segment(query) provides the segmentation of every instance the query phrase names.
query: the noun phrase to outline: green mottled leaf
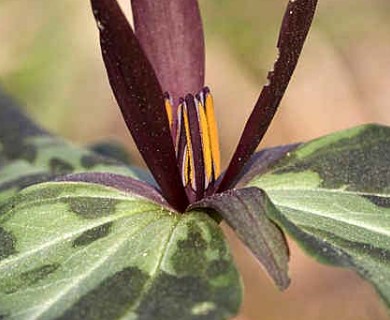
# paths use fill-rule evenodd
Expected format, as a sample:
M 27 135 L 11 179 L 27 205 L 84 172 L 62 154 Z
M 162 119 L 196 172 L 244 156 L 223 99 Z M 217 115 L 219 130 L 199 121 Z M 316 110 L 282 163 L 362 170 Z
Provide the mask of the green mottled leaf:
M 100 185 L 78 182 L 49 182 L 28 187 L 2 204 L 0 211 L 0 319 L 119 319 L 168 320 L 227 319 L 237 313 L 241 297 L 240 281 L 222 233 L 216 223 L 204 213 L 195 211 L 183 215 L 172 212 L 161 206 L 143 198 Z
M 234 189 L 223 192 L 204 199 L 191 206 L 195 208 L 210 208 L 216 211 L 228 224 L 235 232 L 256 258 L 264 267 L 277 286 L 282 290 L 286 289 L 290 283 L 288 272 L 289 251 L 286 240 L 283 233 L 268 217 L 270 211 L 277 210 L 263 190 L 252 187 L 240 189 Z
M 288 232 L 312 255 L 323 262 L 354 269 L 363 277 L 372 282 L 389 307 L 390 304 L 390 127 L 375 125 L 367 125 L 332 134 L 305 144 L 290 153 L 270 169 L 267 174 L 256 178 L 249 183 L 265 190 L 279 210 L 271 212 L 273 219 Z
M 147 175 L 140 170 L 134 169 L 113 158 L 103 156 L 95 152 L 75 146 L 59 138 L 48 133 L 36 125 L 22 113 L 16 104 L 0 91 L 0 202 L 24 187 L 40 182 L 49 180 L 56 176 L 72 173 L 83 172 L 108 172 L 138 178 L 147 179 Z

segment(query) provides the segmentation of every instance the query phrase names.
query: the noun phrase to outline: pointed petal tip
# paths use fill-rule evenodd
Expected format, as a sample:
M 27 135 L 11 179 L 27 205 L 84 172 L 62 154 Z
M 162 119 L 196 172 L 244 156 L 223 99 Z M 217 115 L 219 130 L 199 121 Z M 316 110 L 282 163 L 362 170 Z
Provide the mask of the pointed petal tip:
M 102 54 L 111 86 L 128 128 L 144 160 L 161 189 L 164 196 L 171 205 L 180 211 L 184 211 L 188 202 L 181 180 L 177 165 L 174 147 L 172 142 L 168 118 L 165 109 L 164 96 L 153 68 L 145 55 L 126 18 L 116 0 L 91 0 L 92 8 L 99 29 Z
M 203 30 L 199 7 L 197 0 L 174 0 L 166 1 L 144 0 L 131 0 L 136 35 L 156 71 L 159 80 L 164 91 L 169 91 L 176 107 L 180 97 L 184 97 L 188 93 L 194 94 L 201 90 L 204 84 L 205 55 Z
M 277 45 L 278 51 L 278 57 L 274 65 L 273 70 L 269 72 L 267 78 L 268 82 L 263 88 L 251 114 L 246 124 L 237 147 L 223 179 L 219 187 L 219 191 L 225 191 L 237 182 L 237 177 L 261 141 L 269 127 L 287 87 L 298 62 L 299 57 L 313 20 L 318 0 L 289 0 L 284 16 L 281 27 Z

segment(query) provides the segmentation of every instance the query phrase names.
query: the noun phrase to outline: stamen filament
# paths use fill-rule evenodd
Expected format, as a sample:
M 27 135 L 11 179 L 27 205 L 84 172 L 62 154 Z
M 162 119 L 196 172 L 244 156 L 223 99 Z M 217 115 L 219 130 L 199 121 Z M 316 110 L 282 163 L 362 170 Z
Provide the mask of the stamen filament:
M 211 145 L 210 144 L 209 127 L 204 108 L 200 101 L 198 101 L 198 107 L 200 127 L 201 132 L 200 132 L 202 140 L 203 149 L 203 153 L 205 174 L 205 189 L 208 185 L 212 179 L 213 170 Z
M 182 174 L 182 182 L 186 190 L 190 201 L 198 200 L 204 197 L 208 189 L 213 186 L 220 173 L 220 155 L 218 133 L 215 117 L 212 97 L 208 88 L 204 88 L 196 97 L 189 95 L 180 100 L 177 110 L 177 116 L 176 120 L 172 120 L 172 103 L 169 99 L 169 95 L 166 95 L 165 102 L 167 113 L 175 143 L 176 153 L 178 161 L 178 165 Z M 170 121 L 175 121 L 174 125 Z
M 210 143 L 210 147 L 212 156 L 212 160 L 214 172 L 214 177 L 216 180 L 219 176 L 221 171 L 221 164 L 220 151 L 218 131 L 215 114 L 214 109 L 214 105 L 212 96 L 206 87 L 205 101 L 204 105 L 206 113 L 208 124 L 208 131 Z
M 185 186 L 189 183 L 191 183 L 192 190 L 196 190 L 196 186 L 195 163 L 193 153 L 194 152 L 192 143 L 190 125 L 188 113 L 188 109 L 187 105 L 184 101 L 183 103 L 183 108 L 182 106 L 185 132 L 186 142 L 185 162 L 187 163 L 188 161 L 188 170 L 186 170 L 184 174 L 188 177 L 186 177 L 187 184 L 186 182 Z

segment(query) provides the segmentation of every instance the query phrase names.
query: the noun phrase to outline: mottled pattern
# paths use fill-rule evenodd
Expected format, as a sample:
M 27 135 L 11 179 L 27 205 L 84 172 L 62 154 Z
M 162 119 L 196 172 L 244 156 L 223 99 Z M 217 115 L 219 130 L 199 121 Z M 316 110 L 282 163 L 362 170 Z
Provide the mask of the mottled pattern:
M 13 255 L 0 261 L 0 309 L 9 319 L 16 315 L 22 319 L 36 318 L 59 319 L 114 319 L 126 318 L 150 320 L 177 319 L 229 319 L 238 312 L 241 299 L 241 289 L 239 276 L 219 226 L 203 212 L 191 212 L 181 215 L 168 211 L 159 205 L 135 197 L 110 187 L 82 182 L 50 182 L 34 185 L 21 191 L 1 207 L 3 214 L 0 224 L 8 238 L 11 233 L 17 240 L 13 245 Z
M 216 260 L 211 262 L 206 271 L 207 278 L 208 277 L 214 278 L 222 274 L 231 267 L 230 263 L 226 260 Z
M 188 225 L 188 234 L 186 239 L 178 241 L 177 245 L 177 249 L 176 253 L 172 256 L 172 263 L 176 273 L 180 275 L 184 273 L 203 273 L 204 271 L 206 255 L 207 243 L 203 237 L 200 229 L 193 222 Z
M 53 264 L 46 264 L 36 268 L 26 271 L 22 273 L 18 276 L 13 278 L 11 283 L 5 289 L 5 294 L 12 294 L 22 289 L 26 289 L 30 286 L 37 284 L 39 281 L 43 280 L 58 269 L 60 265 L 55 263 Z
M 365 195 L 364 198 L 370 201 L 374 204 L 380 207 L 386 208 L 390 208 L 390 195 L 386 196 L 387 197 L 383 196 Z M 389 169 L 390 171 L 390 168 Z
M 234 290 L 230 291 L 225 289 L 224 293 L 214 290 L 210 291 L 210 286 L 206 281 L 193 276 L 180 277 L 180 278 L 163 273 L 158 275 L 148 293 L 143 297 L 142 301 L 137 310 L 139 320 L 148 320 L 152 319 L 165 320 L 179 319 L 182 320 L 218 320 L 229 319 L 229 314 L 235 314 L 237 306 L 236 302 L 239 298 Z M 204 312 L 196 312 L 196 307 L 207 303 L 208 305 Z M 218 307 L 220 298 L 224 302 L 225 313 L 224 315 Z M 231 304 L 226 303 L 229 300 Z
M 340 138 L 322 146 L 321 142 L 327 138 L 322 138 L 304 145 L 294 153 L 283 163 L 276 166 L 274 174 L 282 174 L 292 172 L 312 171 L 317 173 L 321 179 L 321 187 L 334 189 L 341 188 L 345 186 L 347 190 L 366 192 L 380 192 L 390 187 L 390 127 L 369 125 L 371 126 L 362 127 L 344 132 Z M 307 155 L 301 155 L 311 148 L 316 146 L 317 143 L 319 146 L 315 151 Z
M 204 283 L 195 277 L 188 276 L 179 278 L 163 273 L 158 276 L 154 282 L 148 293 L 144 298 L 137 311 L 140 320 L 154 319 L 165 320 L 177 319 L 188 320 L 203 319 L 193 315 L 191 312 L 192 307 L 196 304 L 205 301 L 210 301 L 210 295 L 207 283 Z M 222 318 L 216 318 L 215 315 L 208 313 L 208 319 L 216 319 L 220 320 Z M 211 310 L 215 312 L 217 310 Z
M 51 199 L 58 197 L 61 193 L 61 190 L 58 188 L 37 188 L 39 189 L 30 190 L 26 193 L 19 193 L 4 203 L 0 208 L 0 217 L 6 214 L 16 206 L 19 204 L 22 204 L 36 201 L 38 198 L 42 201 L 48 198 Z
M 2 152 L 4 153 L 8 160 L 14 160 L 21 159 L 31 163 L 35 161 L 37 156 L 38 151 L 36 147 L 34 145 L 26 144 L 24 142 L 17 140 L 10 140 L 6 141 L 3 141 L 3 147 L 4 147 Z
M 299 214 L 283 206 L 281 207 L 281 213 L 277 214 L 273 217 L 311 256 L 323 263 L 341 267 L 353 269 L 372 283 L 386 304 L 390 307 L 390 266 L 389 235 L 385 235 L 385 228 L 382 230 L 375 230 L 375 226 L 370 224 L 369 218 L 363 223 L 360 220 L 360 227 L 356 227 L 356 222 L 351 212 L 350 223 L 343 226 L 340 218 L 336 215 L 331 220 L 332 228 L 314 216 L 309 213 L 317 211 L 310 208 L 310 204 L 307 209 L 306 213 Z M 383 221 L 384 225 L 388 225 L 390 212 L 384 212 Z M 366 238 L 366 242 L 359 241 Z
M 273 211 L 277 210 L 271 202 L 263 190 L 251 187 L 250 188 L 236 189 L 230 190 L 204 199 L 192 205 L 193 208 L 210 208 L 216 211 L 228 224 L 236 233 L 248 248 L 265 268 L 278 287 L 282 290 L 286 289 L 290 283 L 288 275 L 288 268 L 289 252 L 286 240 L 283 233 L 268 217 Z
M 356 254 L 357 251 L 361 256 L 369 256 L 371 259 L 376 260 L 377 263 L 383 263 L 387 264 L 390 260 L 390 248 L 382 248 L 372 243 L 367 243 L 355 241 L 351 241 L 337 235 L 330 231 L 318 229 L 311 227 L 306 227 L 305 230 L 323 239 L 327 239 L 328 242 L 332 242 L 342 246 L 349 249 L 345 250 Z M 357 258 L 350 255 L 350 260 L 353 261 Z M 366 270 L 367 274 L 371 271 L 370 270 Z M 358 268 L 359 263 L 355 264 Z
M 297 226 L 286 217 L 282 214 L 275 213 L 278 215 L 273 217 L 276 221 L 286 229 L 295 239 L 299 239 L 300 243 L 310 255 L 321 262 L 328 264 L 336 265 L 342 267 L 353 267 L 352 258 L 347 254 L 341 250 L 335 247 L 330 244 L 324 239 L 321 240 L 304 230 Z
M 57 176 L 77 172 L 93 171 L 104 172 L 111 172 L 133 177 L 138 176 L 145 176 L 140 172 L 134 172 L 133 170 L 117 160 L 110 157 L 107 153 L 103 156 L 87 149 L 80 148 L 68 143 L 60 138 L 50 134 L 35 124 L 27 117 L 23 113 L 17 104 L 0 90 L 0 191 L 8 191 L 7 197 L 28 186 L 45 181 L 48 181 Z M 16 162 L 20 163 L 19 170 L 12 172 L 13 180 L 1 181 L 2 170 L 7 170 L 7 166 L 14 164 Z
M 89 146 L 89 149 L 98 154 L 104 157 L 105 157 L 117 160 L 122 163 L 128 164 L 130 165 L 131 164 L 131 160 L 130 155 L 124 147 L 120 144 L 117 142 L 112 141 L 108 142 L 102 142 L 94 144 Z
M 11 255 L 16 253 L 15 244 L 16 240 L 14 236 L 13 236 L 11 232 L 4 230 L 0 225 L 0 260 L 4 259 Z
M 364 243 L 346 240 L 345 238 L 336 235 L 330 231 L 318 230 L 314 228 L 303 228 L 314 235 L 312 243 L 305 244 L 303 245 L 310 248 L 314 242 L 319 246 L 323 245 L 324 238 L 330 248 L 341 247 L 344 249 L 339 253 L 338 259 L 333 261 L 329 258 L 329 254 L 327 250 L 319 253 L 322 261 L 329 262 L 337 266 L 349 267 L 357 271 L 360 275 L 373 283 L 378 293 L 389 308 L 390 307 L 389 286 L 390 268 L 389 264 L 390 258 L 390 251 L 387 249 L 380 248 L 370 243 Z
M 229 319 L 238 312 L 241 299 L 241 283 L 225 240 L 217 224 L 204 213 L 200 212 L 181 215 L 171 211 L 154 187 L 145 188 L 142 182 L 128 178 L 146 175 L 125 166 L 116 160 L 102 155 L 106 150 L 97 150 L 99 154 L 76 147 L 38 128 L 25 117 L 8 101 L 6 108 L 1 105 L 4 97 L 0 97 L 0 319 L 113 319 L 127 318 L 148 320 L 175 319 Z M 94 181 L 70 178 L 94 177 Z M 145 200 L 145 196 L 151 195 L 156 202 Z
M 81 166 L 86 169 L 92 169 L 97 166 L 100 165 L 109 165 L 107 166 L 114 165 L 119 165 L 120 163 L 114 159 L 109 158 L 94 154 L 89 154 L 91 155 L 85 155 L 81 157 Z
M 138 296 L 142 293 L 142 289 L 149 277 L 139 268 L 129 267 L 106 279 L 98 286 L 85 295 L 61 316 L 55 319 L 60 320 L 99 320 L 118 319 L 126 314 L 126 313 L 135 301 Z
M 0 128 L 1 132 L 0 136 L 4 139 L 9 136 L 16 135 L 23 137 L 34 135 L 45 135 L 47 132 L 35 124 L 26 116 L 21 112 L 18 104 L 1 90 L 0 91 L 0 115 L 1 123 Z M 9 121 L 10 118 L 14 121 Z
M 95 241 L 105 237 L 110 233 L 110 229 L 112 225 L 112 221 L 107 223 L 103 224 L 93 228 L 84 232 L 78 237 L 73 241 L 73 246 L 75 247 L 88 245 Z
M 0 90 L 0 145 L 2 145 L 1 152 L 5 155 L 7 159 L 18 159 L 16 158 L 24 159 L 30 162 L 34 161 L 37 151 L 35 147 L 25 142 L 25 139 L 34 136 L 40 136 L 48 134 L 36 125 L 22 113 L 16 103 L 12 99 L 7 96 Z
M 116 199 L 105 198 L 83 197 L 76 197 L 78 198 L 66 199 L 61 200 L 68 204 L 69 204 L 70 210 L 74 212 L 84 218 L 88 219 L 92 219 L 110 215 L 115 213 L 115 207 L 118 202 Z
M 293 236 L 310 254 L 322 262 L 352 269 L 372 283 L 385 302 L 390 306 L 390 172 L 390 127 L 367 125 L 332 134 L 304 144 L 290 154 L 291 155 L 275 165 L 268 173 L 252 180 L 250 184 L 264 189 L 279 210 L 272 213 L 274 221 Z
M 6 191 L 6 190 L 14 188 L 18 191 L 34 184 L 45 182 L 50 180 L 54 177 L 50 174 L 44 173 L 37 173 L 39 174 L 25 175 L 20 177 L 16 179 L 2 183 L 0 181 L 0 192 Z
M 71 164 L 59 158 L 53 157 L 54 158 L 50 159 L 49 164 L 50 170 L 52 174 L 65 174 L 70 173 L 74 171 L 74 166 Z

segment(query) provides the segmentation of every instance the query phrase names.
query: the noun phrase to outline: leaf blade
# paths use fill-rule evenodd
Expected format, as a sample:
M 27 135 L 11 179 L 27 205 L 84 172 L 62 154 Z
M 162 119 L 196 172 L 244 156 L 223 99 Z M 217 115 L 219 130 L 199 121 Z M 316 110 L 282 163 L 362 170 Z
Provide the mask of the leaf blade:
M 287 156 L 263 176 L 255 178 L 249 185 L 254 185 L 265 189 L 279 210 L 273 217 L 274 221 L 287 232 L 307 251 L 321 262 L 352 269 L 371 282 L 389 307 L 390 305 L 390 253 L 388 249 L 390 245 L 390 174 L 388 169 L 390 165 L 390 127 L 375 125 L 366 125 L 336 133 L 306 143 Z
M 103 156 L 95 152 L 78 147 L 42 129 L 24 114 L 16 102 L 0 90 L 0 201 L 5 200 L 20 190 L 34 184 L 52 180 L 59 176 L 83 172 L 87 172 L 119 174 L 125 176 L 149 181 L 153 184 L 149 176 L 140 170 L 131 167 L 111 157 Z
M 257 260 L 261 263 L 280 290 L 284 290 L 289 286 L 290 282 L 288 274 L 288 268 L 289 252 L 287 243 L 283 233 L 273 222 L 268 219 L 268 215 L 272 215 L 272 211 L 276 210 L 266 194 L 263 190 L 252 187 L 241 189 L 233 189 L 204 199 L 192 205 L 191 208 L 210 208 L 216 211 L 229 225 L 243 242 L 250 250 Z
M 75 182 L 51 182 L 29 187 L 7 202 L 0 208 L 0 227 L 15 239 L 13 250 L 0 260 L 0 308 L 6 317 L 21 319 L 71 318 L 76 319 L 119 319 L 126 315 L 135 319 L 200 319 L 208 315 L 210 319 L 227 319 L 238 311 L 241 294 L 239 276 L 231 260 L 231 256 L 219 227 L 203 213 L 195 212 L 185 215 L 170 212 L 144 198 L 136 197 L 105 186 Z M 4 246 L 5 241 L 0 241 L 0 249 Z

